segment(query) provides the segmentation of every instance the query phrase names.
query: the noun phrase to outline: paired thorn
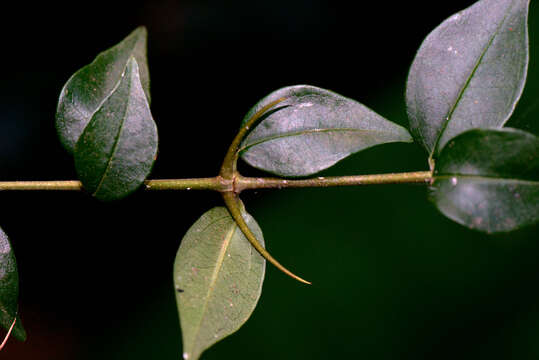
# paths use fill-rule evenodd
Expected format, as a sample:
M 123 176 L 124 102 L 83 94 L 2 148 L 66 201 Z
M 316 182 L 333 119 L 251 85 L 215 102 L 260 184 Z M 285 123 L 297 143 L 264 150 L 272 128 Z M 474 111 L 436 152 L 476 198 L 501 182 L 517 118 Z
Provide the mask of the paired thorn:
M 231 190 L 221 192 L 226 206 L 230 214 L 247 239 L 251 244 L 260 254 L 264 258 L 284 273 L 300 282 L 307 284 L 312 284 L 288 270 L 275 259 L 269 253 L 259 242 L 246 223 L 242 215 L 242 206 L 236 190 L 233 185 Z M 221 168 L 220 175 L 223 178 L 234 183 L 237 175 L 236 165 L 238 160 L 239 150 L 241 143 L 252 128 L 263 115 L 278 104 L 287 99 L 283 97 L 271 102 L 254 113 L 241 128 L 229 147 Z
M 246 223 L 241 213 L 241 208 L 240 201 L 236 193 L 230 192 L 223 192 L 222 195 L 227 208 L 238 226 L 250 243 L 260 254 L 264 258 L 284 273 L 296 280 L 305 284 L 310 284 L 312 283 L 296 275 L 282 265 L 274 258 L 269 253 L 258 241 Z

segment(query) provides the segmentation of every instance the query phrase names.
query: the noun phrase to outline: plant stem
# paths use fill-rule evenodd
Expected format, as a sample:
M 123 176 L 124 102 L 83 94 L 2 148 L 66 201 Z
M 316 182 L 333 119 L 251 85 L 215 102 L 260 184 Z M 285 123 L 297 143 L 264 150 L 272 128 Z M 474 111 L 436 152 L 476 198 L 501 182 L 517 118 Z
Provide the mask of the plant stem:
M 322 177 L 303 179 L 290 180 L 275 178 L 253 178 L 240 176 L 236 177 L 235 190 L 239 192 L 246 190 L 278 188 L 294 188 L 317 187 L 329 187 L 386 184 L 415 183 L 429 183 L 433 180 L 431 172 L 426 171 L 424 172 L 392 173 L 386 174 L 365 175 L 334 177 Z
M 218 177 L 206 178 L 180 179 L 170 179 L 148 180 L 144 181 L 145 190 L 202 190 L 229 191 L 233 190 L 231 181 L 224 181 L 221 177 L 217 176 Z M 74 180 L 66 180 L 64 181 L 10 181 L 0 182 L 0 191 L 13 190 L 34 190 L 41 191 L 45 190 L 66 191 L 82 191 L 83 187 L 80 181 Z
M 177 179 L 169 179 L 149 180 L 145 181 L 145 190 L 153 191 L 154 190 L 211 190 L 220 192 L 233 190 L 233 183 L 224 179 L 220 176 L 209 178 Z
M 423 172 L 397 173 L 333 177 L 322 177 L 290 180 L 277 178 L 245 177 L 237 175 L 234 181 L 224 179 L 220 176 L 208 178 L 176 179 L 166 179 L 148 180 L 144 182 L 145 190 L 151 191 L 162 190 L 209 190 L 221 192 L 231 191 L 238 193 L 245 190 L 280 188 L 329 187 L 383 184 L 416 183 L 430 183 L 432 179 L 431 172 L 425 171 Z M 81 191 L 83 187 L 80 181 L 71 180 L 63 181 L 10 181 L 0 182 L 0 191 L 16 190 L 14 191 L 31 190 L 44 191 L 48 190 L 63 191 Z
M 0 182 L 0 191 L 13 190 L 46 190 L 69 191 L 78 191 L 82 190 L 82 186 L 80 181 L 72 180 L 68 180 L 64 181 L 8 181 Z

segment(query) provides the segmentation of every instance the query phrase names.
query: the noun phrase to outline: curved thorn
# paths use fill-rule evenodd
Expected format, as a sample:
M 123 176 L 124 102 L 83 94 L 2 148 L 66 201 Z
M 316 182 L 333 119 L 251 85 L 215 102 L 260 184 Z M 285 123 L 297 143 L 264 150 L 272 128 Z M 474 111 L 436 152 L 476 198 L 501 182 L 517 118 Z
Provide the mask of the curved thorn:
M 259 109 L 255 114 L 254 113 L 243 126 L 244 130 L 248 130 L 253 126 L 254 126 L 259 119 L 268 111 L 280 103 L 287 99 L 286 97 L 282 97 L 273 101 Z
M 269 110 L 278 104 L 287 99 L 283 97 L 276 100 L 268 104 L 260 109 L 254 114 L 249 119 L 241 128 L 233 140 L 228 150 L 224 160 L 221 168 L 220 175 L 226 179 L 231 179 L 236 171 L 236 165 L 238 153 L 239 148 L 243 140 L 249 132 L 250 130 L 263 115 Z
M 239 198 L 234 192 L 223 192 L 222 194 L 227 208 L 229 211 L 232 217 L 247 239 L 251 244 L 260 254 L 264 258 L 284 273 L 289 276 L 305 284 L 311 284 L 311 282 L 305 280 L 288 270 L 275 259 L 269 253 L 258 241 L 246 223 L 241 214 Z
M 16 316 L 3 341 L 0 345 L 0 352 L 3 349 L 7 342 L 14 327 L 16 323 L 17 319 L 17 317 Z

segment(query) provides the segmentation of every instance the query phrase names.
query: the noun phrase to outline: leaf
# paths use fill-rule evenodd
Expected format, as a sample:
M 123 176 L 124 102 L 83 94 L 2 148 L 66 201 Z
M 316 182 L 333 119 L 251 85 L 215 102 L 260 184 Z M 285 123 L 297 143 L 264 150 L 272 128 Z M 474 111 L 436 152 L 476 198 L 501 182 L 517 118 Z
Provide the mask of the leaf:
M 0 325 L 8 331 L 17 315 L 18 306 L 19 280 L 17 266 L 15 256 L 9 240 L 6 234 L 0 228 Z M 17 339 L 22 341 L 26 340 L 26 333 L 18 316 L 17 321 L 12 333 Z
M 140 81 L 138 66 L 135 58 L 130 58 L 124 75 L 118 85 L 94 115 L 77 142 L 75 149 L 75 166 L 79 177 L 84 187 L 97 198 L 103 200 L 112 200 L 124 197 L 136 190 L 143 182 L 149 174 L 154 163 L 157 152 L 157 129 L 150 112 L 149 106 Z
M 216 207 L 204 214 L 188 231 L 181 243 L 174 265 L 174 281 L 183 339 L 183 359 L 197 360 L 203 351 L 222 339 L 238 330 L 247 320 L 253 311 L 261 294 L 265 270 L 265 261 L 247 240 L 230 215 L 225 207 Z M 262 232 L 252 217 L 244 213 L 245 220 L 259 241 L 263 244 Z
M 507 232 L 539 221 L 539 138 L 531 134 L 516 129 L 490 130 L 477 129 L 466 132 L 451 140 L 443 149 L 436 164 L 433 186 L 431 196 L 439 210 L 448 217 L 457 222 L 470 228 L 489 233 Z
M 412 138 L 406 129 L 385 119 L 358 102 L 326 90 L 306 85 L 300 85 L 280 89 L 270 94 L 254 106 L 246 116 L 243 123 L 264 106 L 280 98 L 286 98 L 263 117 L 242 143 L 241 157 L 252 166 L 282 176 L 308 176 L 326 169 L 352 154 L 376 145 L 392 142 L 411 142 Z
M 111 95 L 121 79 L 130 58 L 134 56 L 138 63 L 142 85 L 149 103 L 150 99 L 149 84 L 149 75 L 146 52 L 147 34 L 145 27 L 139 27 L 122 41 L 113 47 L 99 54 L 93 62 L 76 72 L 67 82 L 62 89 L 57 107 L 56 122 L 57 131 L 63 145 L 70 153 L 74 153 L 74 148 L 80 136 L 94 114 L 101 106 L 106 99 Z
M 467 130 L 474 128 L 501 128 L 511 115 L 522 92 L 526 78 L 528 63 L 528 36 L 527 23 L 529 0 L 482 0 L 467 9 L 456 14 L 445 21 L 426 38 L 421 46 L 411 67 L 408 79 L 406 95 L 407 108 L 411 130 L 416 140 L 424 146 L 432 157 L 436 157 L 441 149 L 450 139 Z

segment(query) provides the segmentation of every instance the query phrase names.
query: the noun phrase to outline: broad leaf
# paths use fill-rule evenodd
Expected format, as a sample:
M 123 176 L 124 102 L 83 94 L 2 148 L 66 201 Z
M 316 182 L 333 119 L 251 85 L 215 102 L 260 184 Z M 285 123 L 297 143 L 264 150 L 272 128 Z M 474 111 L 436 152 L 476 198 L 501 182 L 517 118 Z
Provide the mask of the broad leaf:
M 101 200 L 112 200 L 126 196 L 138 188 L 150 173 L 157 153 L 157 129 L 150 112 L 149 106 L 140 80 L 138 67 L 135 59 L 131 58 L 119 84 L 94 115 L 77 142 L 75 150 L 75 164 L 78 175 L 85 189 Z
M 16 260 L 9 240 L 6 234 L 0 228 L 0 325 L 7 330 L 10 328 L 14 320 L 17 315 L 18 305 L 19 281 Z M 17 318 L 17 322 L 12 333 L 17 339 L 24 341 L 26 338 L 26 333 L 22 326 L 19 318 Z
M 145 27 L 139 27 L 121 42 L 113 47 L 99 54 L 93 62 L 76 72 L 67 82 L 61 92 L 57 109 L 56 126 L 61 142 L 70 153 L 74 153 L 74 148 L 80 136 L 94 114 L 101 106 L 104 101 L 111 95 L 121 79 L 130 58 L 134 56 L 139 65 L 141 82 L 148 101 L 150 100 L 149 85 L 149 75 L 146 57 L 146 43 L 147 35 Z
M 189 230 L 183 239 L 177 254 L 174 266 L 174 281 L 183 339 L 183 359 L 197 360 L 203 351 L 222 339 L 238 330 L 248 320 L 256 305 L 261 293 L 265 270 L 265 261 L 251 245 L 233 220 L 226 208 L 216 207 L 204 214 Z M 262 232 L 252 217 L 244 213 L 245 220 L 259 241 L 263 244 Z
M 434 181 L 431 196 L 439 210 L 449 218 L 470 228 L 490 233 L 505 232 L 539 221 L 539 138 L 531 134 L 514 129 L 492 130 L 476 129 L 462 134 L 450 141 L 441 152 L 435 168 Z
M 244 123 L 261 108 L 281 98 L 285 99 L 263 117 L 257 126 L 251 131 L 242 144 L 241 157 L 252 166 L 282 176 L 307 176 L 321 171 L 354 153 L 379 144 L 394 142 L 411 142 L 412 138 L 406 129 L 385 119 L 360 103 L 329 91 L 311 86 L 300 85 L 280 89 L 270 94 L 253 107 L 244 119 Z
M 419 50 L 410 70 L 407 86 L 406 98 L 411 130 L 417 141 L 423 144 L 432 157 L 436 157 L 440 150 L 450 139 L 467 130 L 474 128 L 501 128 L 511 115 L 522 92 L 526 77 L 528 62 L 528 36 L 527 23 L 529 0 L 481 0 L 469 8 L 456 14 L 445 21 L 426 38 Z

